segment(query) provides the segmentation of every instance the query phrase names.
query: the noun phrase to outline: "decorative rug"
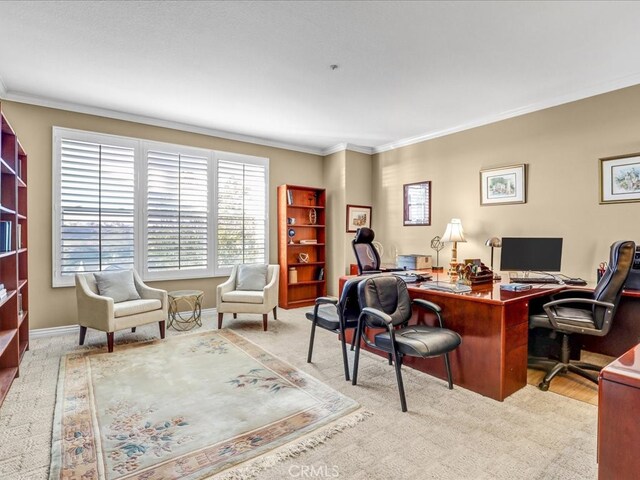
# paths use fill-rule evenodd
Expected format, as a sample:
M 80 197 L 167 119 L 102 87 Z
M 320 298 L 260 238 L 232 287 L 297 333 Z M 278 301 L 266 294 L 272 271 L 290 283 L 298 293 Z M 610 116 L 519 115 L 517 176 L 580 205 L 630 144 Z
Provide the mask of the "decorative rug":
M 358 403 L 275 357 L 243 337 L 228 329 L 179 336 L 168 339 L 120 346 L 111 354 L 100 351 L 85 351 L 68 354 L 61 359 L 52 441 L 50 479 L 128 479 L 153 480 L 205 478 L 301 438 L 357 409 Z M 321 433 L 318 444 L 333 434 Z M 292 450 L 293 454 L 305 449 L 303 444 Z M 353 425 L 354 419 L 342 419 L 346 424 Z

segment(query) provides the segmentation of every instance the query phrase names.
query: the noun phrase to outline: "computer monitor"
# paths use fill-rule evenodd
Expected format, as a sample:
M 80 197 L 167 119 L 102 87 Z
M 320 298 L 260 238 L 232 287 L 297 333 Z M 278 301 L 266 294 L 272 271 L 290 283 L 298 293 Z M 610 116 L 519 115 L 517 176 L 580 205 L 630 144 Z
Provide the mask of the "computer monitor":
M 535 238 L 513 237 L 502 237 L 501 260 L 501 271 L 530 271 L 553 272 L 560 272 L 561 268 L 562 246 L 563 238 Z

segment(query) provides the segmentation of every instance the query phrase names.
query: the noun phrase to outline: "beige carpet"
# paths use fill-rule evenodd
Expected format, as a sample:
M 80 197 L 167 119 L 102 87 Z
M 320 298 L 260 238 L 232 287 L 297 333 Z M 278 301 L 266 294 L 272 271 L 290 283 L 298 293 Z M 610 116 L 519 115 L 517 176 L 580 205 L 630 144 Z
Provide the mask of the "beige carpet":
M 355 428 L 349 428 L 293 458 L 285 458 L 259 473 L 258 478 L 277 480 L 289 478 L 400 479 L 596 479 L 596 407 L 528 386 L 500 403 L 457 387 L 449 392 L 444 381 L 404 368 L 409 413 L 402 414 L 400 408 L 393 370 L 384 359 L 363 352 L 358 387 L 344 381 L 339 346 L 334 335 L 319 329 L 313 364 L 306 364 L 309 323 L 304 317 L 305 309 L 279 310 L 280 321 L 269 321 L 269 332 L 262 332 L 261 319 L 239 315 L 239 320 L 225 319 L 225 327 L 232 328 L 267 350 L 355 400 L 374 414 Z M 21 377 L 15 381 L 0 411 L 0 479 L 47 479 L 50 454 L 51 428 L 60 355 L 76 348 L 76 335 L 67 335 L 34 340 L 21 365 Z M 137 329 L 137 334 L 122 332 L 116 334 L 116 344 L 127 340 L 136 341 L 157 336 L 157 325 Z M 105 334 L 88 331 L 87 348 L 104 347 Z M 215 315 L 208 314 L 202 329 L 213 328 Z

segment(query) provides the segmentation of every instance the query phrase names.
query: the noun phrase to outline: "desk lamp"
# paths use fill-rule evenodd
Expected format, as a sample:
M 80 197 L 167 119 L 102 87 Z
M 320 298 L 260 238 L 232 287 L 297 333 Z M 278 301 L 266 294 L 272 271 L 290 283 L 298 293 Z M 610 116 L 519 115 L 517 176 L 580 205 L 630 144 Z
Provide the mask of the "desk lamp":
M 465 242 L 464 233 L 460 219 L 454 218 L 448 224 L 444 233 L 440 240 L 444 243 L 453 243 L 449 274 L 453 283 L 457 280 L 456 266 L 458 262 L 457 259 L 457 242 Z
M 490 237 L 485 243 L 485 245 L 491 247 L 491 270 L 494 271 L 494 265 L 493 267 L 494 259 L 494 248 L 501 248 L 501 239 L 497 237 Z M 493 275 L 493 280 L 500 280 L 501 278 L 495 271 Z

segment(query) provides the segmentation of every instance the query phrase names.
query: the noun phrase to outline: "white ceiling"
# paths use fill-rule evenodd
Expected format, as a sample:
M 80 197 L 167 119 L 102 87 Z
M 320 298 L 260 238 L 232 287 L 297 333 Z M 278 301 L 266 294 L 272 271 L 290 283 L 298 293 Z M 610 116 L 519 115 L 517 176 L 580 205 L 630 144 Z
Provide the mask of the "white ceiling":
M 403 2 L 363 1 L 241 2 L 171 1 L 47 2 L 0 1 L 0 98 L 128 119 L 323 154 L 345 144 L 364 151 L 380 151 L 627 86 L 640 83 L 640 2 Z

